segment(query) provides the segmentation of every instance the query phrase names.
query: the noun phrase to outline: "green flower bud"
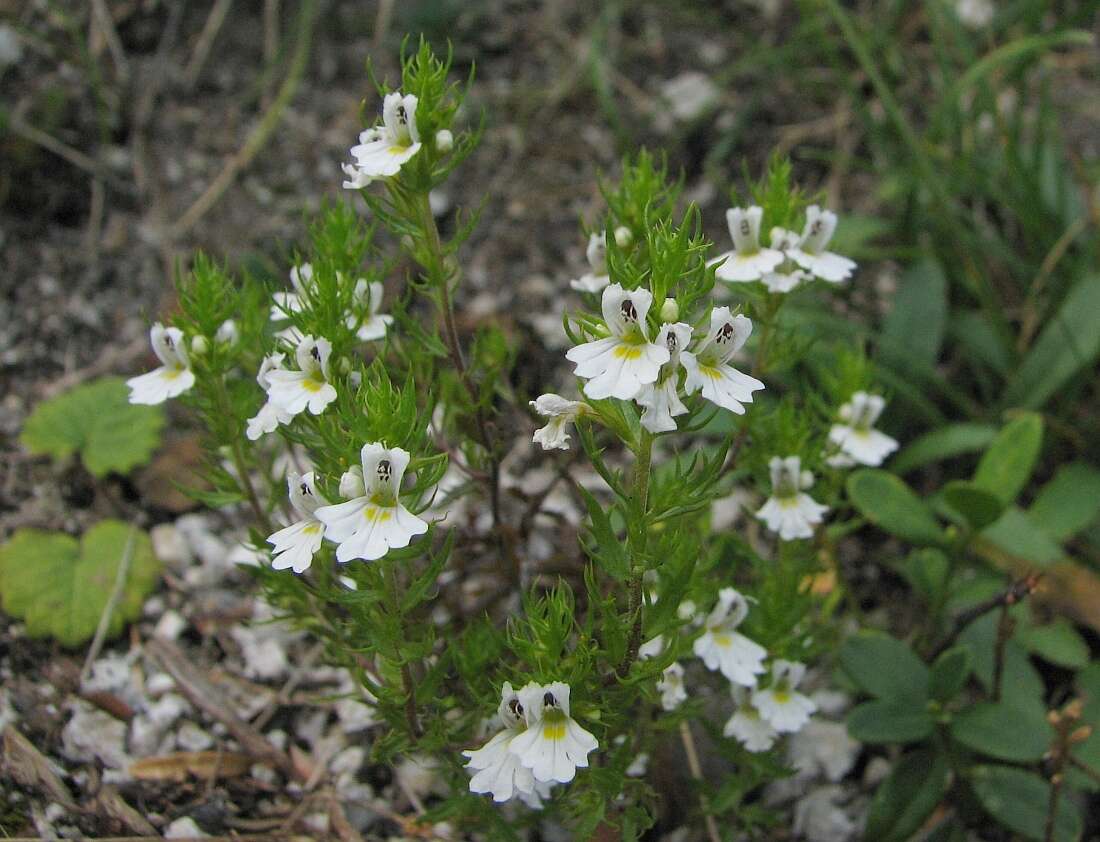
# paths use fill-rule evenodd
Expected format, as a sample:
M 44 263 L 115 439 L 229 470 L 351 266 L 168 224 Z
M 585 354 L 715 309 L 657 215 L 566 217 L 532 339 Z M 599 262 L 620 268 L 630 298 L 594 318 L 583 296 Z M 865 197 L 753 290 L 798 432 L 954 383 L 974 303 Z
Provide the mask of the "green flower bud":
M 446 129 L 442 129 L 435 134 L 435 145 L 437 150 L 442 153 L 446 153 L 452 150 L 454 143 L 454 139 L 452 133 Z
M 660 314 L 661 321 L 664 323 L 672 323 L 678 321 L 679 317 L 679 308 L 675 298 L 666 298 L 661 307 Z
M 209 350 L 209 342 L 205 336 L 199 335 L 193 337 L 190 344 L 191 353 L 196 356 L 202 356 Z
M 633 235 L 629 228 L 625 226 L 620 226 L 615 229 L 614 234 L 615 242 L 619 248 L 625 248 L 633 242 Z

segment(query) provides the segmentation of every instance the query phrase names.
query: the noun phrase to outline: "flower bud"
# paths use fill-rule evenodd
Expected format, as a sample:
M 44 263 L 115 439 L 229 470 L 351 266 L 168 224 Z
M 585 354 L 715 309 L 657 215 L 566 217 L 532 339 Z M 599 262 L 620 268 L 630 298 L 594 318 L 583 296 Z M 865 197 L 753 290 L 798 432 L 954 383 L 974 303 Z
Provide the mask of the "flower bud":
M 452 133 L 446 129 L 442 129 L 435 134 L 435 145 L 438 151 L 442 153 L 446 153 L 452 150 L 454 143 L 454 139 Z
M 196 356 L 202 356 L 209 350 L 209 343 L 205 336 L 197 335 L 191 339 L 191 353 Z
M 1075 729 L 1069 736 L 1067 741 L 1071 744 L 1077 744 L 1086 741 L 1093 734 L 1093 728 L 1088 725 L 1083 725 Z
M 344 374 L 348 374 L 351 370 L 351 362 L 347 356 L 340 358 L 339 364 L 338 368 L 340 372 Z
M 234 320 L 228 318 L 218 329 L 215 335 L 215 340 L 221 343 L 230 344 L 235 343 L 239 337 L 239 331 Z
M 633 235 L 629 228 L 625 226 L 620 226 L 615 229 L 614 234 L 615 242 L 619 248 L 624 248 L 630 245 L 633 241 Z
M 660 318 L 663 323 L 671 323 L 677 321 L 679 317 L 679 308 L 675 298 L 666 298 L 661 307 L 660 312 Z

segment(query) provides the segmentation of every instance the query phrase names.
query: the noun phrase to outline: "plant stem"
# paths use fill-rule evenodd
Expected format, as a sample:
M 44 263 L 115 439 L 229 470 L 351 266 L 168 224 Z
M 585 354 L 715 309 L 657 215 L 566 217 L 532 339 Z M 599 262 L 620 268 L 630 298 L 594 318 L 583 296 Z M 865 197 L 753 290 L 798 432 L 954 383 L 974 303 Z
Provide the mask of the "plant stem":
M 252 483 L 247 461 L 241 443 L 241 437 L 239 427 L 228 436 L 230 451 L 234 467 L 238 476 L 238 485 L 245 495 L 260 527 L 267 533 L 272 532 L 272 525 L 267 513 L 261 504 L 258 496 Z M 217 397 L 223 420 L 233 418 L 228 395 L 225 385 L 224 377 L 219 377 Z
M 623 660 L 615 672 L 620 678 L 625 677 L 636 658 L 640 646 L 643 627 L 643 579 L 645 568 L 643 561 L 648 535 L 648 500 L 654 435 L 643 429 L 636 449 L 631 504 L 633 525 L 628 530 L 628 552 L 631 558 L 631 576 L 629 584 L 627 613 L 633 620 Z
M 1009 588 L 985 601 L 974 606 L 956 617 L 951 632 L 929 654 L 929 660 L 933 660 L 953 645 L 965 627 L 982 616 L 1002 606 L 1015 604 L 1033 592 L 1038 587 L 1040 576 L 1031 574 L 1013 583 Z
M 470 399 L 480 443 L 486 452 L 489 463 L 488 491 L 494 529 L 507 556 L 511 556 L 501 530 L 499 461 L 486 417 L 482 408 L 479 391 L 470 374 L 464 358 L 456 324 L 450 290 L 452 278 L 447 268 L 440 235 L 430 205 L 428 193 L 424 192 L 419 198 L 419 216 L 422 229 L 425 233 L 432 264 L 426 267 L 430 281 L 436 286 L 442 327 L 443 338 L 453 365 Z
M 403 659 L 399 647 L 395 646 L 395 660 L 399 662 L 405 699 L 404 711 L 410 737 L 415 741 L 421 734 L 417 711 L 417 704 L 415 690 L 415 685 L 409 663 Z M 395 620 L 401 633 L 399 638 L 404 639 L 404 621 L 401 611 L 399 595 L 399 584 L 395 565 L 391 563 L 387 565 L 387 573 L 391 594 L 391 609 Z

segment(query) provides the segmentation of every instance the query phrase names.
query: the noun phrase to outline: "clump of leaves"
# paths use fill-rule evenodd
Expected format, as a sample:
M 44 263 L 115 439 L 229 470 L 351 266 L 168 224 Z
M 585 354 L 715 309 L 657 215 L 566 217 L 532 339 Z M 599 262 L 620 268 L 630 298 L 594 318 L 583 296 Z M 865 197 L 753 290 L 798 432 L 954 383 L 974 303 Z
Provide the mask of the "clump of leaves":
M 65 459 L 79 452 L 82 463 L 93 476 L 101 477 L 111 472 L 125 473 L 147 462 L 160 443 L 160 436 L 165 420 L 162 406 L 130 405 L 124 380 L 117 377 L 104 377 L 73 389 L 39 404 L 27 420 L 21 436 L 22 443 L 33 454 L 51 456 L 56 459 Z
M 77 647 L 92 637 L 124 567 L 120 595 L 111 615 L 107 636 L 118 635 L 128 623 L 139 617 L 144 599 L 156 585 L 161 565 L 154 555 L 150 538 L 145 532 L 120 521 L 107 519 L 87 531 L 80 540 L 66 534 L 35 529 L 19 529 L 0 549 L 0 603 L 7 614 L 24 620 L 30 637 L 53 637 L 66 647 Z

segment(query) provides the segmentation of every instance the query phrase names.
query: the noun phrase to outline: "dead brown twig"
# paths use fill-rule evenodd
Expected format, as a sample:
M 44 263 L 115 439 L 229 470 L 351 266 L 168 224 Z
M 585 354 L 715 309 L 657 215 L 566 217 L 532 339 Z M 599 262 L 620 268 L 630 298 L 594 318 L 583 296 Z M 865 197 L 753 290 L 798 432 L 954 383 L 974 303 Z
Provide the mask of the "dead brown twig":
M 956 617 L 951 631 L 929 654 L 929 660 L 933 660 L 953 645 L 965 627 L 980 617 L 1003 606 L 1011 606 L 1034 592 L 1041 581 L 1041 574 L 1032 573 L 1014 582 L 1008 589 L 980 603 L 963 612 Z

